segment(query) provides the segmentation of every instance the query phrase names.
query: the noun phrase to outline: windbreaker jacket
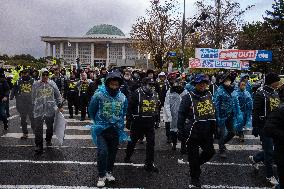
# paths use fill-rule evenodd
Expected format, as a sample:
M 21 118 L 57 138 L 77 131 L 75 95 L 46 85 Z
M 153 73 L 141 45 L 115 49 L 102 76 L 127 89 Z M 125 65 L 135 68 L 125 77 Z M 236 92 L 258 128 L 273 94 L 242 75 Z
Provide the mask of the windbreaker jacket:
M 235 127 L 237 131 L 241 131 L 244 126 L 246 126 L 246 128 L 251 128 L 252 126 L 252 110 L 253 104 L 251 94 L 247 91 L 246 90 L 242 91 L 240 89 L 236 89 L 232 94 L 232 96 L 234 100 L 234 105 L 238 105 L 239 103 L 239 107 L 235 107 L 235 109 L 240 109 L 240 114 L 235 114 L 233 124 L 234 122 L 234 127 Z
M 114 97 L 110 96 L 106 90 L 105 85 L 103 85 L 99 87 L 99 88 L 95 93 L 92 98 L 89 105 L 88 110 L 91 118 L 93 122 L 91 129 L 93 141 L 96 145 L 97 143 L 97 136 L 101 134 L 104 130 L 110 127 L 113 127 L 118 131 L 119 137 L 120 142 L 128 140 L 129 138 L 125 132 L 124 129 L 125 125 L 124 122 L 124 118 L 126 114 L 127 108 L 127 100 L 125 96 L 125 95 L 120 92 Z
M 32 98 L 33 112 L 34 118 L 42 117 L 44 116 L 48 117 L 52 117 L 55 115 L 55 111 L 58 107 L 62 107 L 62 99 L 59 90 L 56 85 L 54 81 L 50 80 L 49 79 L 47 83 L 45 83 L 41 81 L 37 81 L 33 84 L 32 89 Z

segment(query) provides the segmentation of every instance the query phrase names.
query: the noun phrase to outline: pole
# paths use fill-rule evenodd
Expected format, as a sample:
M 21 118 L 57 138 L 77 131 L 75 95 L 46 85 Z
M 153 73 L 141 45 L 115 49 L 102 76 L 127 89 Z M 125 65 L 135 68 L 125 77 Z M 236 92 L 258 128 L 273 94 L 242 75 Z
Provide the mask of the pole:
M 182 65 L 181 69 L 183 72 L 183 66 L 185 62 L 185 54 L 184 56 L 185 52 L 185 0 L 184 1 L 184 10 L 183 14 L 182 29 L 182 63 L 181 67 Z

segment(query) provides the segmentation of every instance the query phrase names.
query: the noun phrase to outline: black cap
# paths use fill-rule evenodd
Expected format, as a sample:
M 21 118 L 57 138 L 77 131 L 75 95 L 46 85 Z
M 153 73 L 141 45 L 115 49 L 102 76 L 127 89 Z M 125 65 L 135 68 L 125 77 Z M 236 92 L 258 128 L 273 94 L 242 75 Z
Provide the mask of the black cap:
M 276 82 L 280 81 L 280 78 L 278 74 L 274 73 L 268 73 L 265 78 L 265 85 L 270 85 Z

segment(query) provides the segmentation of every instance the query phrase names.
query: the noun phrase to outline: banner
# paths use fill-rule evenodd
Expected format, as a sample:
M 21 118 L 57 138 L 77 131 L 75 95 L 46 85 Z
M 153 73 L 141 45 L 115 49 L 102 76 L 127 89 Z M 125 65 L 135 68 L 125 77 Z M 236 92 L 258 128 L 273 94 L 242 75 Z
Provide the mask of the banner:
M 236 69 L 240 70 L 241 68 L 241 61 L 237 60 L 223 60 L 205 59 L 193 59 L 189 61 L 189 67 L 192 68 L 213 68 L 232 69 Z
M 243 60 L 260 61 L 267 62 L 272 61 L 272 51 L 264 50 L 247 50 L 227 49 L 221 49 L 203 48 L 196 48 L 195 51 L 195 58 L 201 59 L 205 59 L 224 60 L 228 60 L 232 61 L 233 60 Z

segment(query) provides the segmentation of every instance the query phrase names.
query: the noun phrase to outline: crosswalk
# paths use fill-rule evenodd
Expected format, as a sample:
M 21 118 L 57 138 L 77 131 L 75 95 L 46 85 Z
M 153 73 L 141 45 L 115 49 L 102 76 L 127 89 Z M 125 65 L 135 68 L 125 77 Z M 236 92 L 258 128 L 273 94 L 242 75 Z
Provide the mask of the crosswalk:
M 34 142 L 34 137 L 30 125 L 28 125 L 29 137 L 27 140 L 19 140 L 22 135 L 19 116 L 15 110 L 15 107 L 11 106 L 11 111 L 15 113 L 9 118 L 10 126 L 8 132 L 2 134 L 0 138 L 0 169 L 6 172 L 6 176 L 0 175 L 0 188 L 68 188 L 81 189 L 95 188 L 97 173 L 96 147 L 92 142 L 89 128 L 84 126 L 92 123 L 90 119 L 83 121 L 79 120 L 80 116 L 76 116 L 72 119 L 69 119 L 68 111 L 65 105 L 63 113 L 67 121 L 65 140 L 62 146 L 57 145 L 55 135 L 53 139 L 54 146 L 47 149 L 43 157 L 37 159 L 33 156 Z M 145 144 L 137 144 L 136 150 L 133 159 L 133 163 L 124 163 L 123 159 L 126 147 L 126 144 L 120 145 L 115 166 L 115 175 L 118 181 L 109 188 L 186 188 L 190 187 L 189 182 L 187 156 L 179 154 L 180 143 L 177 146 L 177 151 L 172 151 L 170 145 L 166 144 L 165 129 L 161 128 L 156 130 L 156 150 L 155 154 L 156 164 L 160 170 L 160 174 L 148 176 L 150 175 L 143 170 L 145 154 Z M 222 159 L 216 154 L 213 159 L 202 167 L 202 188 L 221 188 L 248 189 L 261 189 L 272 188 L 269 184 L 263 181 L 261 173 L 255 174 L 247 156 L 256 153 L 262 148 L 259 139 L 247 132 L 245 136 L 245 142 L 241 143 L 236 136 L 227 146 L 228 152 L 228 159 Z M 216 141 L 214 147 L 218 152 L 218 146 Z

